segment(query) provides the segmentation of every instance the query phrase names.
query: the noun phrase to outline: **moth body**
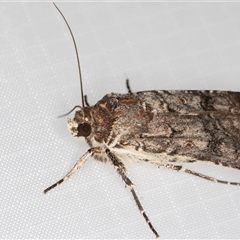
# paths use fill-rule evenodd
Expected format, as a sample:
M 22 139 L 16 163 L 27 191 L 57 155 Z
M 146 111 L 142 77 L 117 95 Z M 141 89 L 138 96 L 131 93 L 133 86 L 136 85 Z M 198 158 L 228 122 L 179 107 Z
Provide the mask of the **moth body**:
M 93 106 L 89 107 L 83 107 L 81 110 L 77 111 L 73 120 L 68 119 L 68 126 L 71 133 L 74 137 L 85 137 L 86 140 L 90 147 L 98 148 L 102 151 L 94 156 L 95 159 L 105 162 L 109 160 L 105 151 L 108 148 L 119 157 L 123 164 L 127 164 L 128 161 L 145 161 L 164 165 L 169 164 L 178 165 L 185 162 L 205 161 L 230 167 L 240 169 L 240 93 L 236 92 L 216 91 L 146 91 L 128 94 L 120 94 L 112 93 L 105 96 Z

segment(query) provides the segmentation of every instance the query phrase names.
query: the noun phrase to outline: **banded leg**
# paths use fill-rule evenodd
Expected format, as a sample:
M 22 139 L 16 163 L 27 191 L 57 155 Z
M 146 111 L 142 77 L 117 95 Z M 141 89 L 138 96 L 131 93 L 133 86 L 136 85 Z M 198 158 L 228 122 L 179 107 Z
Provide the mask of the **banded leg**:
M 90 149 L 81 157 L 70 171 L 60 180 L 51 186 L 44 190 L 44 194 L 45 194 L 52 189 L 59 185 L 63 182 L 67 180 L 72 174 L 80 168 L 87 159 L 87 158 L 91 156 L 95 153 L 99 152 L 99 149 L 97 148 L 92 148 Z
M 148 217 L 134 189 L 134 185 L 131 181 L 125 174 L 126 170 L 124 165 L 113 153 L 112 154 L 108 148 L 106 151 L 106 153 L 116 169 L 120 176 L 121 176 L 127 187 L 129 187 L 135 201 L 138 208 L 140 212 L 143 216 L 145 220 L 156 237 L 157 239 L 159 236 L 159 235 L 156 230 L 155 230 Z
M 126 79 L 126 86 L 129 94 L 132 94 L 131 87 L 130 89 L 129 79 Z
M 187 172 L 185 173 L 191 174 L 210 181 L 218 183 L 231 185 L 240 186 L 240 183 L 238 182 L 231 182 L 217 179 L 213 177 L 208 176 L 197 172 L 189 169 L 187 169 L 180 165 L 178 166 L 176 165 L 169 164 L 165 165 L 161 165 L 171 169 L 178 171 Z

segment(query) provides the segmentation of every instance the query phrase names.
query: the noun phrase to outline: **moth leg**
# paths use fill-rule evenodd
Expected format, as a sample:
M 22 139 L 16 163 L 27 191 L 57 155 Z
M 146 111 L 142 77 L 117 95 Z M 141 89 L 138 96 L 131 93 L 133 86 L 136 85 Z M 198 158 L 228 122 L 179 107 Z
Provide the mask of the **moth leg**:
M 124 164 L 108 149 L 106 149 L 106 153 L 116 169 L 119 174 L 122 178 L 126 185 L 130 190 L 132 194 L 138 208 L 140 212 L 143 216 L 146 222 L 149 226 L 150 228 L 157 238 L 159 237 L 159 235 L 156 230 L 155 230 L 148 217 L 134 189 L 134 185 L 125 173 L 126 171 Z
M 130 89 L 129 79 L 126 79 L 126 86 L 129 94 L 132 94 L 131 87 Z
M 87 107 L 91 107 L 90 106 L 87 99 L 87 95 L 84 95 L 84 100 Z
M 99 152 L 99 149 L 97 148 L 92 148 L 90 149 L 81 157 L 70 171 L 60 180 L 46 189 L 44 190 L 44 194 L 45 194 L 52 189 L 59 185 L 63 182 L 67 180 L 74 172 L 80 168 L 87 159 L 87 158 L 91 156 L 95 153 Z
M 231 182 L 217 179 L 213 177 L 208 176 L 194 171 L 189 169 L 187 169 L 182 166 L 176 166 L 171 164 L 167 164 L 166 166 L 165 164 L 165 167 L 170 168 L 177 171 L 182 171 L 204 179 L 214 182 L 225 184 L 231 185 L 235 185 L 240 186 L 240 183 L 236 182 Z

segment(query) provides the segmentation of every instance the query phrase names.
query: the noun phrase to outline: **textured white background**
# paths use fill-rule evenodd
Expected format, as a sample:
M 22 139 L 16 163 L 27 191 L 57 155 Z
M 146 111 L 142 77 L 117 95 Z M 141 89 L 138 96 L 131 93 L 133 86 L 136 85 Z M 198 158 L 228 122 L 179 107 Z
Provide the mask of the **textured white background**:
M 80 170 L 69 180 L 45 196 L 42 191 L 62 177 L 88 148 L 86 143 L 72 138 L 67 128 L 65 118 L 57 119 L 58 115 L 66 113 L 75 105 L 80 104 L 78 76 L 72 41 L 63 20 L 51 3 L 0 3 L 0 162 L 0 238 L 155 238 L 136 207 L 131 195 L 110 164 L 102 164 L 90 158 Z M 76 38 L 80 53 L 85 92 L 88 96 L 89 101 L 92 105 L 107 93 L 114 92 L 126 93 L 125 80 L 127 75 L 133 91 L 157 89 L 214 89 L 240 91 L 240 3 L 58 3 L 59 7 L 67 18 Z M 174 172 L 146 164 L 141 164 L 129 169 L 129 175 L 136 186 L 136 190 L 154 226 L 163 238 L 240 238 L 240 187 L 228 186 L 212 183 L 187 174 Z M 240 181 L 240 172 L 207 165 L 195 168 L 213 176 L 229 180 Z

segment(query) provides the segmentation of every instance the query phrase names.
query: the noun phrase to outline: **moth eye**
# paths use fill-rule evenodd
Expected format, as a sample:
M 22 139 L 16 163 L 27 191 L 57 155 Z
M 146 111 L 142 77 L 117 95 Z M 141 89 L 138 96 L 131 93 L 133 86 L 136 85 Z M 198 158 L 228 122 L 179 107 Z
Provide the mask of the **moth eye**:
M 82 123 L 84 124 L 79 124 L 77 128 L 78 132 L 78 136 L 82 136 L 86 137 L 90 135 L 91 131 L 91 125 L 87 123 Z

